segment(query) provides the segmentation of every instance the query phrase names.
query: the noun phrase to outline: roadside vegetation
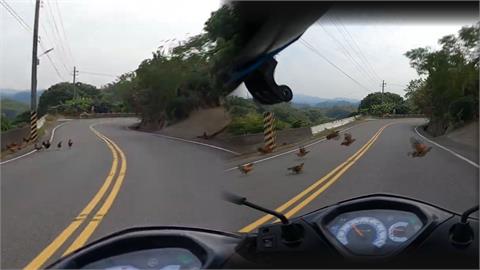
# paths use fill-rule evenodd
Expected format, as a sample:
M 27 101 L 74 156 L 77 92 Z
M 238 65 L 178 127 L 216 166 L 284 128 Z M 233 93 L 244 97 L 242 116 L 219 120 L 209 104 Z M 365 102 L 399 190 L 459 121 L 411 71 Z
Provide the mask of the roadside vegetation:
M 22 127 L 29 123 L 29 105 L 7 98 L 2 98 L 0 106 L 1 108 L 1 131 L 6 131 L 13 128 Z
M 141 117 L 140 127 L 150 129 L 160 129 L 188 117 L 193 110 L 224 105 L 232 117 L 232 122 L 228 128 L 229 132 L 234 134 L 257 133 L 263 130 L 263 113 L 266 107 L 257 105 L 251 100 L 226 96 L 232 91 L 220 83 L 221 71 L 245 42 L 244 36 L 248 29 L 243 29 L 235 15 L 235 5 L 231 6 L 226 5 L 211 14 L 205 25 L 202 33 L 179 42 L 173 46 L 161 45 L 150 57 L 141 62 L 136 70 L 119 76 L 116 80 L 100 88 L 81 83 L 76 84 L 77 99 L 73 98 L 73 85 L 69 83 L 60 83 L 52 86 L 40 96 L 39 109 L 40 115 L 47 113 L 78 114 L 83 112 L 135 112 Z M 418 71 L 419 78 L 411 81 L 406 89 L 405 98 L 393 93 L 371 93 L 362 100 L 357 109 L 356 105 L 337 106 L 326 108 L 286 103 L 268 106 L 268 110 L 274 111 L 277 121 L 276 129 L 305 127 L 358 114 L 381 116 L 388 114 L 406 114 L 415 113 L 424 114 L 431 119 L 427 129 L 432 135 L 441 135 L 449 129 L 478 118 L 479 56 L 478 40 L 479 24 L 468 27 L 464 27 L 455 35 L 448 35 L 439 40 L 442 49 L 420 48 L 412 49 L 404 54 L 410 59 L 410 65 Z
M 412 49 L 404 54 L 409 58 L 411 66 L 415 68 L 420 78 L 411 81 L 406 90 L 407 101 L 412 105 L 414 110 L 425 114 L 430 120 L 426 130 L 434 136 L 438 136 L 467 122 L 474 120 L 478 120 L 479 110 L 479 35 L 480 23 L 473 26 L 463 27 L 459 30 L 457 35 L 448 35 L 443 37 L 438 41 L 441 46 L 440 50 L 433 50 L 429 47 Z
M 263 132 L 263 114 L 267 109 L 275 114 L 275 129 L 280 130 L 287 128 L 294 128 L 307 127 L 320 124 L 355 114 L 356 107 L 350 105 L 343 107 L 320 108 L 305 106 L 298 108 L 289 103 L 283 103 L 267 106 L 257 104 L 251 99 L 247 99 L 235 96 L 229 96 L 225 102 L 225 107 L 232 117 L 232 121 L 228 127 L 228 132 L 232 134 L 237 135 Z
M 362 99 L 358 108 L 358 113 L 363 114 L 377 116 L 382 116 L 388 114 L 404 114 L 413 113 L 408 103 L 399 95 L 394 93 L 386 92 L 382 94 L 381 92 L 376 92 L 367 95 L 364 99 Z

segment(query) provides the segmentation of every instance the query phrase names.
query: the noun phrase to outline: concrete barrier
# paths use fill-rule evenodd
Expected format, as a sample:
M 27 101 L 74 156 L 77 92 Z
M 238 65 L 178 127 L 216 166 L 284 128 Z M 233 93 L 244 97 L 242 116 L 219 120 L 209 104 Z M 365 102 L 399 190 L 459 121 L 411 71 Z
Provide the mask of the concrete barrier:
M 390 114 L 382 116 L 382 118 L 425 118 L 427 117 L 423 114 Z
M 79 115 L 78 118 L 102 118 L 121 117 L 135 117 L 140 115 L 133 113 L 94 113 L 92 114 L 88 113 L 83 113 Z
M 312 126 L 311 129 L 311 134 L 315 135 L 316 134 L 321 132 L 327 129 L 331 129 L 334 128 L 347 124 L 356 120 L 357 118 L 355 115 L 354 117 L 350 117 L 333 121 L 331 122 L 321 124 L 316 126 Z
M 2 151 L 6 149 L 7 148 L 6 146 L 12 143 L 21 144 L 23 143 L 23 138 L 28 138 L 30 135 L 30 128 L 31 127 L 27 126 L 26 127 L 18 128 L 2 132 L 1 135 L 1 149 Z
M 264 136 L 263 133 L 258 133 L 256 134 L 252 134 L 233 136 L 220 136 L 215 138 L 215 140 L 226 146 L 236 151 L 245 153 L 246 152 L 256 151 L 257 147 L 263 147 Z M 291 144 L 311 137 L 312 136 L 310 127 L 305 127 L 303 128 L 296 128 L 280 130 L 276 131 L 276 141 L 277 147 L 283 144 Z

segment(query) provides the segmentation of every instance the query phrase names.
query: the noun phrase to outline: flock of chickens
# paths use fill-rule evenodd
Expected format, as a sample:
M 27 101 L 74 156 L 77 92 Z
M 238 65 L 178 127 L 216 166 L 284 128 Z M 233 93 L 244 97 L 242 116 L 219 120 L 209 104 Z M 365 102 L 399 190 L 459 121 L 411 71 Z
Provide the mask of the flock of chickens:
M 417 157 L 422 157 L 426 155 L 430 151 L 432 147 L 427 146 L 426 144 L 417 139 L 412 137 L 410 140 L 413 150 L 413 151 L 408 153 L 408 156 Z M 253 168 L 254 163 L 246 163 L 248 164 L 239 165 L 238 169 L 245 175 L 251 172 Z M 341 144 L 345 146 L 350 146 L 355 140 L 350 133 L 344 133 L 344 139 Z M 302 172 L 304 166 L 304 162 L 299 164 L 292 167 L 286 168 L 293 174 L 298 174 Z M 329 140 L 333 139 L 338 140 L 340 137 L 339 131 L 334 130 L 327 134 L 326 139 Z M 306 151 L 305 147 L 301 146 L 296 153 L 299 158 L 306 156 L 310 151 Z M 257 149 L 263 154 L 268 153 L 272 151 L 267 151 L 262 148 Z
M 245 175 L 249 173 L 253 170 L 253 163 L 249 163 L 238 166 L 238 169 Z M 303 162 L 299 164 L 292 167 L 287 168 L 288 171 L 291 171 L 292 174 L 298 174 L 302 172 L 305 163 Z M 355 140 L 350 133 L 345 133 L 344 135 L 344 139 L 341 144 L 341 145 L 348 146 L 352 144 Z M 296 154 L 299 158 L 303 158 L 304 157 L 310 152 L 305 149 L 305 147 L 301 146 L 296 153 Z M 326 136 L 327 140 L 334 139 L 338 140 L 340 136 L 339 131 L 332 131 Z M 272 151 L 267 151 L 262 148 L 257 149 L 263 154 L 265 154 Z
M 49 149 L 51 145 L 51 142 L 48 140 L 44 141 L 43 141 L 41 145 L 38 145 L 36 142 L 34 146 L 36 150 L 42 150 L 43 148 L 45 149 Z M 73 142 L 70 138 L 67 143 L 70 150 L 71 146 L 72 148 Z M 59 141 L 57 144 L 57 149 L 61 149 L 62 147 L 62 141 Z
M 12 153 L 22 149 L 24 147 L 30 142 L 30 139 L 24 138 L 23 139 L 23 144 L 12 143 L 8 145 L 7 144 L 7 149 Z M 49 140 L 45 140 L 40 145 L 37 143 L 34 144 L 34 148 L 38 151 L 44 149 L 48 149 L 51 147 L 51 143 Z M 69 139 L 67 143 L 70 150 L 71 146 L 72 148 L 73 143 L 72 139 Z M 57 142 L 57 149 L 61 149 L 62 147 L 62 141 Z

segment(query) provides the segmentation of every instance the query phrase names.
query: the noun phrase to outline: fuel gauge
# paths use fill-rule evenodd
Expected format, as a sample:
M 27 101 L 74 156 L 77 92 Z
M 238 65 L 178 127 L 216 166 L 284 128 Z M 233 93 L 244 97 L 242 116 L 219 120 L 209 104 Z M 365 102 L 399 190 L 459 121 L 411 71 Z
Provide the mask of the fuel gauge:
M 404 221 L 400 221 L 393 224 L 389 227 L 388 232 L 389 239 L 395 242 L 401 243 L 407 241 L 410 235 L 409 234 L 408 227 L 409 223 Z

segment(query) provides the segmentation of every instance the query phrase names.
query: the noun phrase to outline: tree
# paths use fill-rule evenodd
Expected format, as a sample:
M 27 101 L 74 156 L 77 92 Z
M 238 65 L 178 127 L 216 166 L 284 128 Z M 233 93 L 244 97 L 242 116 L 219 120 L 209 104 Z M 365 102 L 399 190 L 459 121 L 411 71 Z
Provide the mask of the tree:
M 479 58 L 478 35 L 480 30 L 478 22 L 475 26 L 463 27 L 458 31 L 458 35 L 447 35 L 438 40 L 441 46 L 440 50 L 434 51 L 429 48 L 417 48 L 406 52 L 405 56 L 409 58 L 411 66 L 416 69 L 421 78 L 410 83 L 406 90 L 406 96 L 414 106 L 430 118 L 427 130 L 435 136 L 443 134 L 449 126 L 454 126 L 458 123 L 478 117 Z
M 360 112 L 375 115 L 381 115 L 389 113 L 392 113 L 394 108 L 403 104 L 404 102 L 403 98 L 399 95 L 394 93 L 386 92 L 383 95 L 380 91 L 375 93 L 372 93 L 367 95 L 360 103 L 358 110 Z
M 136 104 L 133 94 L 137 87 L 137 83 L 136 76 L 135 72 L 128 72 L 120 76 L 113 82 L 106 85 L 100 90 L 102 94 L 102 98 L 99 104 L 95 104 L 96 110 L 97 112 L 97 106 L 100 113 L 105 110 L 109 110 L 119 112 L 138 112 L 137 107 L 138 109 L 139 104 Z
M 53 85 L 45 91 L 44 91 L 39 100 L 38 111 L 39 116 L 41 116 L 48 112 L 49 108 L 63 104 L 69 100 L 74 99 L 74 92 L 73 83 L 64 82 Z M 77 97 L 82 98 L 82 97 L 89 98 L 96 100 L 100 98 L 101 93 L 95 86 L 78 82 L 75 85 L 75 90 L 77 93 Z
M 5 131 L 10 129 L 14 126 L 12 124 L 6 117 L 2 116 L 0 119 L 1 123 L 1 131 Z

